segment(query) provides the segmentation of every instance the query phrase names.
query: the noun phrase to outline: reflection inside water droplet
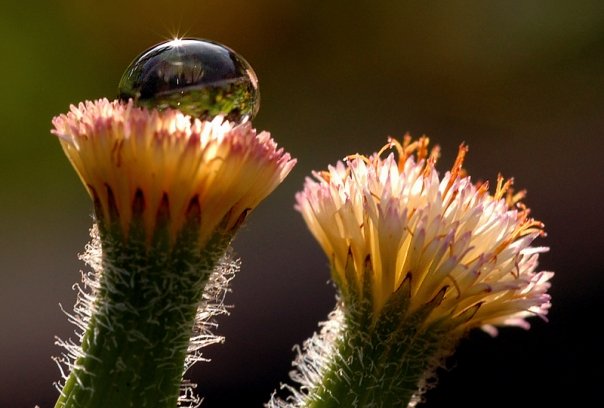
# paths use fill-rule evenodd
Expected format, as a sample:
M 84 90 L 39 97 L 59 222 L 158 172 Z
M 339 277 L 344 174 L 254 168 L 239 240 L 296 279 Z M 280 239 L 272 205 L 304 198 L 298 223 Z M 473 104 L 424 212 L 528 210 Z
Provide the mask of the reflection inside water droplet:
M 232 50 L 220 44 L 205 40 L 193 39 L 179 39 L 158 44 L 144 52 L 134 60 L 126 70 L 119 83 L 118 97 L 123 100 L 133 99 L 137 105 L 160 110 L 168 108 L 178 109 L 184 113 L 202 119 L 210 119 L 217 115 L 224 115 L 227 119 L 239 122 L 252 119 L 258 112 L 260 100 L 257 78 L 251 66 L 239 55 Z

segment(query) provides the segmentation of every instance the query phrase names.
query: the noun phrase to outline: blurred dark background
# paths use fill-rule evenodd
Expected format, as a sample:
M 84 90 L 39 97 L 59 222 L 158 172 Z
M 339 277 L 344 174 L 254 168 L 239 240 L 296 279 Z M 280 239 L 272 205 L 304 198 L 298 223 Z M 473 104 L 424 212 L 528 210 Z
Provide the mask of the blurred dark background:
M 60 375 L 50 357 L 61 352 L 53 343 L 54 336 L 69 337 L 73 330 L 57 304 L 72 306 L 75 295 L 71 289 L 82 267 L 76 256 L 87 242 L 92 205 L 50 130 L 50 119 L 81 100 L 115 96 L 121 72 L 143 49 L 177 34 L 217 40 L 237 50 L 253 65 L 260 80 L 263 104 L 254 126 L 270 131 L 300 162 L 286 182 L 256 210 L 233 245 L 244 264 L 227 302 L 236 305 L 230 316 L 221 318 L 218 333 L 228 336 L 225 344 L 208 348 L 205 355 L 214 361 L 193 367 L 189 375 L 205 398 L 204 407 L 260 407 L 289 372 L 293 346 L 310 336 L 334 305 L 334 290 L 329 283 L 327 261 L 293 207 L 294 195 L 311 169 L 320 169 L 350 153 L 371 153 L 382 146 L 387 135 L 426 134 L 443 148 L 440 170 L 449 167 L 460 141 L 470 144 L 467 168 L 475 179 L 494 179 L 499 171 L 530 191 L 526 202 L 546 225 L 549 236 L 536 244 L 551 246 L 551 252 L 542 256 L 540 268 L 557 272 L 552 288 L 553 306 L 548 324 L 534 319 L 533 330 L 505 329 L 495 340 L 477 331 L 463 343 L 423 407 L 458 406 L 603 406 L 601 389 L 603 354 L 599 332 L 602 322 L 604 217 L 602 209 L 604 172 L 604 2 L 552 0 L 449 2 L 372 1 L 216 0 L 190 2 L 58 0 L 3 3 L 0 13 L 0 74 L 3 92 L 0 116 L 0 407 L 52 407 L 58 395 L 52 384 Z

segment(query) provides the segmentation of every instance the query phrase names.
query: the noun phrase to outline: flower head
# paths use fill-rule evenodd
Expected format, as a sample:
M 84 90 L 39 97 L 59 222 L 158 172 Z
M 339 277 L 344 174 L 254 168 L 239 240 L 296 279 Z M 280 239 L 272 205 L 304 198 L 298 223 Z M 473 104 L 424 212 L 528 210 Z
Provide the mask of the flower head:
M 525 192 L 513 193 L 511 181 L 498 177 L 495 193 L 491 194 L 487 183 L 473 184 L 461 167 L 468 148 L 462 144 L 452 169 L 441 177 L 434 168 L 439 152 L 438 147 L 428 151 L 428 137 L 413 141 L 407 135 L 402 144 L 393 139 L 379 152 L 369 157 L 354 155 L 307 180 L 303 191 L 296 194 L 297 209 L 331 261 L 333 277 L 339 288 L 345 305 L 348 300 L 362 298 L 371 304 L 375 320 L 394 295 L 403 293 L 407 298 L 406 308 L 401 313 L 410 314 L 428 304 L 432 306 L 424 324 L 442 323 L 459 333 L 478 326 L 491 330 L 500 325 L 529 326 L 524 318 L 534 315 L 545 317 L 550 305 L 547 291 L 552 272 L 536 272 L 538 256 L 548 248 L 530 246 L 534 239 L 543 234 L 543 225 L 529 217 L 529 210 L 520 202 Z M 392 147 L 398 155 L 392 152 L 382 157 Z
M 229 230 L 239 225 L 248 212 L 254 208 L 279 185 L 295 164 L 295 160 L 276 145 L 267 132 L 256 133 L 250 123 L 236 124 L 217 117 L 211 121 L 199 121 L 174 110 L 159 111 L 136 108 L 131 101 L 127 103 L 103 99 L 72 106 L 70 112 L 54 118 L 52 132 L 59 137 L 63 148 L 97 206 L 97 218 L 119 222 L 126 233 L 134 215 L 141 214 L 147 235 L 151 236 L 159 215 L 169 219 L 169 229 L 172 237 L 179 231 L 190 213 L 195 212 L 200 223 L 200 242 L 204 243 L 218 226 Z

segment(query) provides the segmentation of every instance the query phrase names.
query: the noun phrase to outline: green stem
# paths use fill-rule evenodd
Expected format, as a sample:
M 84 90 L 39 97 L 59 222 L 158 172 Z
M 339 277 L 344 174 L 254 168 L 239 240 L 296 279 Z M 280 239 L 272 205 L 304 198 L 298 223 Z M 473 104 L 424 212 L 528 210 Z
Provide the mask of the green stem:
M 197 227 L 183 228 L 176 241 L 170 242 L 167 225 L 159 226 L 150 244 L 146 238 L 140 220 L 134 220 L 126 240 L 117 225 L 101 230 L 103 270 L 96 296 L 93 313 L 82 341 L 82 352 L 67 380 L 55 408 L 68 408 L 177 407 L 185 360 L 198 306 L 210 274 L 230 243 L 230 236 L 218 234 L 200 251 Z
M 362 407 L 382 408 L 393 407 L 407 407 L 414 396 L 418 395 L 423 381 L 433 373 L 439 361 L 452 347 L 453 339 L 447 338 L 446 333 L 436 327 L 424 328 L 422 324 L 432 305 L 427 305 L 422 309 L 401 319 L 401 309 L 394 315 L 387 307 L 377 321 L 370 324 L 371 305 L 349 302 L 345 307 L 347 313 L 342 334 L 336 345 L 336 351 L 319 384 L 309 393 L 305 407 L 311 408 Z M 392 305 L 393 313 L 399 305 Z

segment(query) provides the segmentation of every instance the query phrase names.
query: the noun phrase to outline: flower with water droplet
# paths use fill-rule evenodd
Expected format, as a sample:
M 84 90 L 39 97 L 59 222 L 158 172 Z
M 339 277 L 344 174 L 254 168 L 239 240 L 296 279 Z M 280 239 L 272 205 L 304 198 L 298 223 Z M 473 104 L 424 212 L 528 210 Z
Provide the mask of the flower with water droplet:
M 223 340 L 209 331 L 213 316 L 225 310 L 220 300 L 238 264 L 226 258 L 230 242 L 248 214 L 280 184 L 296 163 L 266 132 L 257 132 L 246 119 L 242 123 L 225 120 L 223 104 L 213 112 L 210 105 L 226 95 L 192 103 L 186 91 L 160 95 L 170 101 L 164 106 L 155 99 L 162 110 L 140 107 L 142 94 L 125 102 L 104 99 L 72 106 L 70 112 L 53 118 L 53 131 L 94 202 L 97 237 L 85 258 L 95 271 L 83 278 L 87 290 L 80 290 L 73 319 L 84 332 L 80 333 L 81 345 L 59 341 L 67 350 L 66 357 L 58 359 L 69 371 L 56 408 L 151 406 L 171 408 L 199 401 L 191 396 L 192 384 L 182 381 L 183 374 L 192 363 L 201 359 L 199 348 Z M 180 97 L 187 103 L 181 108 L 212 111 L 211 121 L 187 115 L 169 104 Z M 208 83 L 199 89 L 192 83 L 193 100 L 207 90 Z M 177 74 L 170 70 L 166 74 L 167 84 Z M 227 113 L 243 112 L 240 105 Z
M 302 386 L 301 391 L 290 388 L 295 396 L 294 404 L 274 399 L 268 406 L 288 406 L 323 407 L 335 402 L 340 406 L 406 406 L 417 398 L 439 362 L 452 351 L 458 340 L 472 328 L 481 327 L 494 334 L 497 326 L 514 325 L 528 328 L 527 316 L 546 316 L 551 301 L 547 291 L 552 272 L 536 272 L 538 256 L 548 248 L 530 246 L 534 239 L 543 234 L 541 223 L 530 218 L 528 209 L 520 202 L 525 192 L 513 194 L 510 181 L 499 176 L 494 194 L 489 194 L 487 183 L 474 184 L 461 168 L 468 148 L 462 144 L 452 169 L 440 178 L 435 168 L 439 148 L 429 150 L 426 136 L 414 142 L 407 135 L 402 144 L 393 139 L 379 152 L 369 157 L 354 155 L 306 180 L 304 190 L 296 195 L 297 209 L 329 258 L 340 301 L 335 312 L 320 334 L 305 344 L 306 351 L 295 363 L 299 372 L 293 376 Z M 392 147 L 399 157 L 392 153 L 382 157 Z

